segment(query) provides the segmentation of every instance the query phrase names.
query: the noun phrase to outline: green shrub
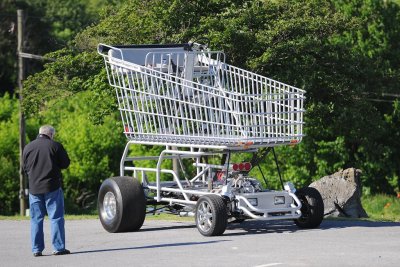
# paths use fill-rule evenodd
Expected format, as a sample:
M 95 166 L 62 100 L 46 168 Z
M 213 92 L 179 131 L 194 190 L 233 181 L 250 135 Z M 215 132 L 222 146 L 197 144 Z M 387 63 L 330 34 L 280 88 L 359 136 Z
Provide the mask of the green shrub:
M 52 124 L 56 129 L 56 134 L 55 139 L 62 143 L 70 156 L 71 163 L 68 169 L 63 172 L 63 180 L 67 206 L 67 212 L 69 206 L 69 211 L 91 210 L 96 206 L 97 192 L 102 181 L 111 176 L 119 175 L 119 163 L 125 143 L 125 138 L 122 133 L 117 114 L 114 114 L 104 117 L 102 124 L 95 124 L 90 117 L 91 112 L 97 107 L 93 100 L 93 92 L 86 91 L 53 103 L 52 108 L 41 114 L 41 118 L 42 124 Z
M 0 214 L 5 215 L 15 214 L 19 209 L 19 130 L 19 109 L 18 100 L 14 97 L 7 94 L 0 98 L 0 183 L 1 187 L 0 192 Z M 32 132 L 32 129 L 37 129 L 38 121 L 32 118 L 26 121 L 26 132 Z

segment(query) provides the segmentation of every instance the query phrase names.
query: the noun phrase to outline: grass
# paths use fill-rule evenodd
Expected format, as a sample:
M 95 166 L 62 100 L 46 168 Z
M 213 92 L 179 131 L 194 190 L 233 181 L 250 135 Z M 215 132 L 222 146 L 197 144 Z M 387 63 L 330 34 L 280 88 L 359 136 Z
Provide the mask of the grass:
M 370 220 L 379 221 L 389 221 L 400 222 L 400 198 L 393 196 L 382 194 L 378 194 L 371 196 L 363 196 L 361 200 L 363 206 L 365 210 L 369 216 Z
M 369 217 L 367 220 L 374 221 L 385 221 L 400 222 L 400 198 L 393 196 L 382 194 L 379 194 L 371 196 L 363 196 L 361 200 L 363 206 Z M 164 213 L 153 215 L 146 215 L 146 220 L 167 220 L 192 221 L 195 219 L 192 217 L 178 217 L 180 216 Z M 65 216 L 66 220 L 76 220 L 95 219 L 99 218 L 95 211 L 88 214 L 68 214 Z M 28 220 L 30 217 L 16 215 L 14 216 L 4 216 L 0 215 L 0 220 Z

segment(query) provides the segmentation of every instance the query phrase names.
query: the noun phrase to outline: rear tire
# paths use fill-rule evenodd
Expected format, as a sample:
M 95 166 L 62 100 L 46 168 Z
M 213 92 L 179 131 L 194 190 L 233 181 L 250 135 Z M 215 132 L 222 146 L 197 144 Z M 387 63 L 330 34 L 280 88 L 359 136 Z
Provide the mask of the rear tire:
M 101 222 L 105 230 L 112 233 L 136 231 L 140 229 L 144 222 L 146 211 L 146 201 L 143 187 L 137 179 L 130 177 L 113 177 L 105 180 L 101 185 L 98 196 L 98 211 Z
M 309 229 L 318 227 L 321 223 L 323 219 L 324 215 L 324 204 L 321 195 L 318 190 L 312 187 L 305 187 L 300 189 L 295 192 L 296 196 L 298 197 L 302 204 L 301 212 L 302 214 L 300 218 L 295 220 L 295 224 L 301 228 L 305 228 Z
M 219 195 L 204 195 L 197 201 L 196 208 L 195 220 L 198 231 L 204 236 L 217 236 L 223 234 L 227 226 L 227 218 L 228 220 L 226 204 L 223 199 Z

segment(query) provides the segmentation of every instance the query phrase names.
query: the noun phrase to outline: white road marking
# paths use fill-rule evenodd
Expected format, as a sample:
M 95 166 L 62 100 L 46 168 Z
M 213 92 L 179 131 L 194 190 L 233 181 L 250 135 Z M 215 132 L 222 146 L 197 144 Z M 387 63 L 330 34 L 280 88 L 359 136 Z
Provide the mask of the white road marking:
M 255 267 L 269 267 L 274 266 L 281 265 L 284 263 L 268 263 L 270 264 L 266 264 L 254 266 Z

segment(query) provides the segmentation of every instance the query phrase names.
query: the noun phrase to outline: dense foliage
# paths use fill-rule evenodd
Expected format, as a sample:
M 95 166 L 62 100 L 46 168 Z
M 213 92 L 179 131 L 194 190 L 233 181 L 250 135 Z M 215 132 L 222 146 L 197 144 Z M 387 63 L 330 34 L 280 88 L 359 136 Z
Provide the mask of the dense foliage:
M 17 9 L 23 9 L 25 14 L 23 39 L 24 37 L 24 42 L 22 48 L 23 52 L 38 55 L 43 55 L 47 53 L 67 46 L 77 33 L 81 31 L 88 26 L 98 21 L 100 12 L 105 9 L 108 5 L 119 3 L 121 0 L 2 0 L 0 3 L 0 63 L 0 96 L 5 92 L 13 92 L 17 75 L 17 59 L 16 55 L 17 49 Z M 29 75 L 42 69 L 43 62 L 35 60 L 25 60 L 25 70 Z
M 83 192 L 87 195 L 95 194 L 101 180 L 118 172 L 118 164 L 124 140 L 121 136 L 113 91 L 108 87 L 102 60 L 96 53 L 96 45 L 101 42 L 111 44 L 166 43 L 194 40 L 208 43 L 211 48 L 225 51 L 230 63 L 307 90 L 305 137 L 302 143 L 294 147 L 282 147 L 277 149 L 285 180 L 291 180 L 300 186 L 345 167 L 356 167 L 363 171 L 364 192 L 382 192 L 391 193 L 400 190 L 400 103 L 394 99 L 399 98 L 400 72 L 400 7 L 396 2 L 373 0 L 290 1 L 202 0 L 154 0 L 148 1 L 132 0 L 126 1 L 116 9 L 110 6 L 102 12 L 98 24 L 90 26 L 76 35 L 71 45 L 48 55 L 57 60 L 46 65 L 43 71 L 28 78 L 25 84 L 24 107 L 26 113 L 41 123 L 51 123 L 59 129 L 60 137 L 73 157 L 74 164 L 65 174 L 66 195 L 75 201 Z M 267 177 L 277 176 L 270 157 L 262 168 Z M 53 27 L 60 38 L 67 35 L 61 28 Z M 138 148 L 137 153 L 144 153 L 145 149 Z M 9 173 L 16 171 L 10 167 Z M 279 184 L 271 182 L 272 187 Z M 7 161 L 15 162 L 16 158 Z
M 19 128 L 18 101 L 7 93 L 0 99 L 0 182 L 1 186 L 0 193 L 0 214 L 11 214 L 18 211 L 19 207 L 18 199 L 19 187 Z M 27 133 L 31 138 L 35 134 L 39 126 L 37 121 L 34 119 L 30 119 L 26 121 L 27 127 Z

